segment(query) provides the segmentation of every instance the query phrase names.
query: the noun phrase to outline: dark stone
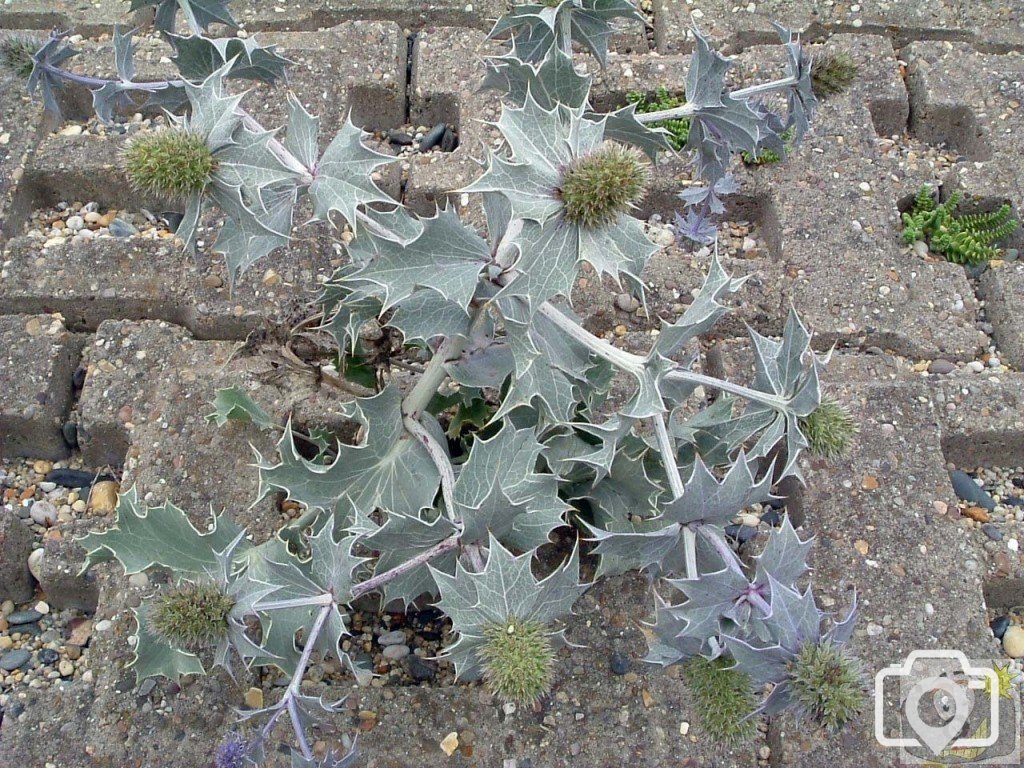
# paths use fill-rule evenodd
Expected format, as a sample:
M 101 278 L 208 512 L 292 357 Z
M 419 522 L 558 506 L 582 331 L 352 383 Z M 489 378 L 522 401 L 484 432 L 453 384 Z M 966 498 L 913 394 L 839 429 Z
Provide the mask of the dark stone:
M 757 533 L 757 529 L 753 527 L 740 524 L 731 524 L 726 526 L 724 530 L 727 537 L 732 539 L 740 544 L 746 543 L 756 537 Z
M 1003 503 L 1009 506 L 1024 507 L 1024 497 L 1009 496 L 1002 499 Z
M 10 626 L 14 626 L 38 622 L 44 616 L 41 612 L 31 609 L 27 610 L 17 611 L 8 615 L 7 620 Z
M 612 673 L 616 675 L 625 675 L 631 670 L 632 662 L 628 655 L 615 651 L 609 656 L 609 667 Z
M 1001 640 L 1006 631 L 1010 625 L 1009 617 L 1005 616 L 998 616 L 990 622 L 991 631 L 996 638 Z
M 452 152 L 458 147 L 458 139 L 456 133 L 449 128 L 446 128 L 442 137 L 440 144 L 441 150 L 444 152 Z
M 72 385 L 76 390 L 82 388 L 87 374 L 87 367 L 81 366 L 75 370 L 75 371 L 72 375 Z
M 423 136 L 420 142 L 419 149 L 420 152 L 426 152 L 432 149 L 440 143 L 447 128 L 446 123 L 438 123 Z
M 1024 489 L 1024 478 L 1017 477 L 1013 477 L 1011 480 L 1012 485 L 1018 488 Z
M 70 488 L 83 488 L 91 486 L 94 480 L 97 482 L 108 480 L 114 480 L 113 476 L 106 474 L 100 475 L 98 478 L 94 473 L 81 470 L 63 468 L 59 468 L 50 471 L 45 477 L 46 481 L 55 483 L 58 485 Z
M 112 237 L 121 238 L 128 238 L 138 233 L 138 230 L 131 224 L 119 218 L 115 218 L 110 224 L 108 228 L 108 232 Z
M 159 215 L 167 225 L 168 229 L 171 231 L 177 232 L 178 228 L 182 222 L 184 218 L 183 214 L 176 212 L 164 212 Z
M 156 686 L 156 680 L 153 678 L 148 678 L 143 681 L 138 690 L 136 695 L 140 698 L 148 697 L 152 693 Z
M 38 651 L 37 658 L 41 664 L 50 665 L 56 663 L 59 659 L 59 655 L 57 651 L 48 648 L 44 648 Z
M 69 448 L 74 449 L 78 447 L 78 428 L 75 422 L 68 421 L 63 424 L 61 430 L 65 442 Z
M 8 672 L 12 672 L 21 668 L 29 663 L 31 656 L 30 651 L 23 649 L 17 649 L 9 652 L 0 657 L 0 669 Z
M 977 485 L 971 477 L 961 470 L 952 470 L 950 474 L 952 485 L 957 496 L 962 500 L 990 511 L 994 510 L 996 503 L 989 494 Z
M 388 137 L 388 141 L 392 144 L 400 146 L 409 146 L 413 144 L 414 138 L 407 133 L 397 130 L 389 131 Z
M 770 509 L 762 514 L 761 518 L 761 522 L 773 527 L 777 527 L 781 524 L 782 518 L 778 511 L 774 509 Z
M 433 680 L 436 674 L 437 669 L 435 664 L 414 655 L 408 655 L 404 661 L 404 665 L 407 672 L 414 681 L 421 682 Z
M 927 369 L 928 373 L 942 375 L 949 374 L 956 370 L 956 365 L 948 360 L 938 359 L 932 362 Z
M 981 526 L 981 528 L 988 538 L 994 541 L 999 541 L 1003 539 L 1003 534 L 993 523 L 986 523 Z

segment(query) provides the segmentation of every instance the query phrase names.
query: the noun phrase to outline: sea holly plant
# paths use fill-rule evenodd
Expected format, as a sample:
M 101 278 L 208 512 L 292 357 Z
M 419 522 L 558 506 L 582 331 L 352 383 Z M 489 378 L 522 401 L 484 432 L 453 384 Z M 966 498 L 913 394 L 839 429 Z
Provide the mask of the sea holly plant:
M 813 722 L 836 728 L 862 711 L 861 672 L 844 650 L 856 611 L 836 623 L 818 608 L 807 582 L 809 545 L 785 519 L 739 551 L 727 532 L 751 506 L 780 506 L 779 483 L 800 474 L 800 456 L 807 448 L 831 458 L 849 446 L 855 427 L 848 413 L 822 401 L 812 335 L 793 311 L 779 339 L 752 332 L 753 376 L 746 386 L 700 372 L 699 346 L 745 281 L 728 276 L 716 256 L 693 302 L 641 352 L 629 351 L 586 330 L 570 304 L 583 264 L 645 299 L 644 266 L 657 250 L 637 217 L 660 153 L 672 150 L 658 120 L 687 119 L 686 152 L 702 185 L 683 191 L 691 237 L 715 244 L 713 218 L 739 185 L 727 171 L 740 155 L 800 142 L 814 110 L 809 61 L 786 30 L 779 28 L 791 71 L 785 79 L 731 91 L 724 80 L 730 65 L 698 30 L 682 106 L 639 115 L 634 104 L 606 115 L 593 108 L 590 79 L 574 64 L 574 42 L 603 62 L 613 20 L 637 16 L 626 0 L 549 0 L 518 8 L 497 23 L 491 35 L 509 40 L 508 54 L 489 60 L 483 84 L 502 93 L 501 146 L 487 153 L 479 177 L 460 192 L 479 197 L 487 226 L 480 232 L 449 205 L 418 216 L 374 184 L 374 174 L 395 159 L 365 146 L 365 134 L 348 120 L 321 153 L 318 119 L 290 96 L 288 125 L 281 133 L 246 114 L 229 78 L 245 58 L 225 41 L 209 41 L 203 67 L 180 69 L 186 112 L 171 114 L 169 128 L 134 135 L 123 156 L 133 183 L 185 210 L 177 235 L 189 250 L 203 209 L 213 204 L 225 217 L 214 248 L 224 254 L 232 281 L 258 260 L 291 242 L 295 206 L 307 196 L 314 220 L 349 226 L 345 264 L 322 286 L 320 330 L 347 356 L 373 366 L 372 391 L 338 404 L 338 414 L 356 426 L 355 438 L 344 442 L 319 429 L 300 432 L 235 387 L 218 393 L 208 419 L 215 424 L 244 421 L 281 434 L 274 457 L 256 454 L 261 498 L 283 496 L 302 511 L 274 537 L 259 543 L 223 514 L 202 531 L 172 504 L 146 509 L 132 490 L 121 496 L 114 525 L 81 538 L 89 566 L 116 559 L 128 574 L 165 568 L 171 579 L 138 607 L 134 667 L 139 677 L 197 675 L 210 668 L 277 667 L 290 678 L 277 699 L 255 712 L 216 750 L 217 765 L 261 764 L 277 725 L 289 724 L 294 733 L 293 766 L 350 766 L 355 753 L 313 755 L 312 731 L 339 706 L 306 694 L 302 678 L 313 659 L 332 657 L 361 684 L 374 673 L 344 651 L 354 606 L 399 609 L 431 603 L 449 619 L 455 640 L 443 651 L 461 681 L 481 679 L 499 699 L 531 704 L 559 685 L 559 654 L 572 644 L 566 621 L 592 579 L 642 569 L 653 587 L 649 662 L 685 665 L 715 734 L 727 740 L 750 738 L 756 715 L 794 709 Z M 50 107 L 59 84 L 71 82 L 94 89 L 132 85 L 131 42 L 118 37 L 119 81 L 85 80 L 60 66 L 70 54 L 56 36 L 36 50 L 13 38 L 0 46 Z M 156 17 L 166 29 L 180 9 L 196 36 L 226 13 L 223 2 L 159 0 Z M 376 355 L 371 345 L 382 339 L 392 347 Z M 772 689 L 759 705 L 757 685 Z

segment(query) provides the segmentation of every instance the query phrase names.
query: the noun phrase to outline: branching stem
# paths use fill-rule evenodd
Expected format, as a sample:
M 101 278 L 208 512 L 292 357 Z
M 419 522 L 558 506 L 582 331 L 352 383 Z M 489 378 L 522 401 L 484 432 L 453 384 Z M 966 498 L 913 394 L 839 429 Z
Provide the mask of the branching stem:
M 735 99 L 748 99 L 767 94 L 786 90 L 796 85 L 797 81 L 795 77 L 790 76 L 778 80 L 756 85 L 730 92 L 728 95 Z M 674 108 L 644 113 L 638 113 L 634 116 L 639 122 L 645 124 L 692 116 L 698 113 L 702 108 L 694 104 L 687 103 Z
M 352 588 L 351 593 L 353 600 L 380 588 L 396 578 L 407 573 L 445 553 L 455 550 L 459 545 L 462 532 L 459 531 L 416 556 L 385 572 L 357 584 Z

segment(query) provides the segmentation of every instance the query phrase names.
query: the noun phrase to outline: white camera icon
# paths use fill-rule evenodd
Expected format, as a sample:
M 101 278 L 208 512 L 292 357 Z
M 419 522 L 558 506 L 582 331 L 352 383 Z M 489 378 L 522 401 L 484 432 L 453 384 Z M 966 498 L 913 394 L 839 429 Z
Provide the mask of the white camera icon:
M 901 663 L 884 668 L 875 675 L 875 738 L 882 746 L 906 749 L 926 747 L 936 756 L 948 748 L 963 749 L 992 747 L 999 739 L 999 677 L 991 668 L 973 666 L 964 653 L 957 650 L 915 650 Z M 904 719 L 918 738 L 893 738 L 886 735 L 884 725 L 884 687 L 886 678 L 901 678 L 901 690 L 906 694 L 902 704 Z M 983 695 L 988 701 L 988 728 L 982 736 L 971 738 L 960 737 L 961 730 L 977 704 L 982 704 Z M 928 723 L 922 716 L 922 703 L 935 709 Z

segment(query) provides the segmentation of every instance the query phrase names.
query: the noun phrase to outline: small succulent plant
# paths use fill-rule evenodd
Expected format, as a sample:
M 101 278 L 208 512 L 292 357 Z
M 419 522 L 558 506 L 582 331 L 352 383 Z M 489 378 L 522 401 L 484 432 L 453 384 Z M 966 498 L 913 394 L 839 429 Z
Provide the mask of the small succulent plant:
M 593 152 L 573 160 L 563 172 L 558 187 L 564 206 L 564 215 L 567 220 L 584 228 L 595 229 L 613 222 L 636 206 L 645 193 L 649 175 L 648 164 L 639 150 L 611 142 L 607 142 Z
M 627 94 L 627 101 L 636 105 L 636 113 L 643 114 L 681 107 L 686 103 L 685 96 L 671 94 L 666 87 L 660 87 L 652 98 L 638 91 Z M 684 117 L 659 121 L 651 123 L 651 128 L 664 128 L 668 133 L 668 142 L 675 151 L 681 151 L 686 144 L 690 125 L 690 119 Z
M 125 147 L 123 162 L 129 180 L 141 191 L 174 200 L 181 200 L 201 193 L 210 182 L 212 173 L 217 169 L 217 163 L 203 137 L 189 131 L 177 128 L 136 135 Z
M 796 704 L 795 711 L 798 717 L 803 717 L 819 724 L 833 732 L 837 731 L 865 710 L 867 699 L 865 678 L 858 662 L 846 654 L 842 648 L 829 642 L 818 644 L 806 644 L 788 666 L 791 691 Z
M 957 215 L 956 210 L 963 201 L 963 194 L 958 189 L 942 204 L 937 203 L 929 186 L 924 184 L 915 196 L 911 210 L 902 215 L 904 225 L 903 240 L 909 244 L 919 241 L 927 243 L 929 249 L 944 256 L 948 261 L 959 264 L 973 265 L 999 258 L 1002 250 L 994 244 L 1016 231 L 1018 223 L 1012 216 L 1011 207 L 1006 203 L 994 211 L 986 213 Z
M 815 59 L 811 77 L 814 93 L 820 97 L 826 97 L 838 94 L 848 89 L 858 74 L 858 68 L 852 57 L 847 52 L 828 52 Z
M 234 605 L 234 600 L 213 583 L 199 582 L 183 582 L 163 592 L 156 598 L 151 615 L 152 626 L 155 632 L 171 645 L 193 652 L 215 646 L 227 636 L 229 629 L 228 618 Z
M 814 411 L 799 420 L 800 429 L 808 440 L 810 452 L 823 458 L 833 460 L 842 456 L 848 451 L 851 443 L 858 430 L 857 424 L 845 406 L 835 400 L 829 399 L 822 402 Z
M 546 628 L 535 621 L 524 621 L 512 616 L 507 622 L 491 624 L 483 630 L 485 641 L 478 652 L 483 662 L 484 679 L 488 686 L 499 698 L 522 704 L 530 704 L 550 691 L 554 658 L 554 650 Z

